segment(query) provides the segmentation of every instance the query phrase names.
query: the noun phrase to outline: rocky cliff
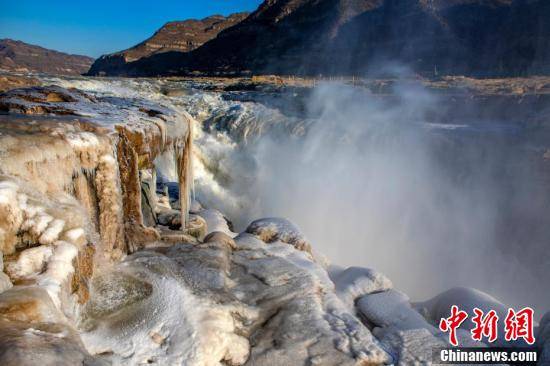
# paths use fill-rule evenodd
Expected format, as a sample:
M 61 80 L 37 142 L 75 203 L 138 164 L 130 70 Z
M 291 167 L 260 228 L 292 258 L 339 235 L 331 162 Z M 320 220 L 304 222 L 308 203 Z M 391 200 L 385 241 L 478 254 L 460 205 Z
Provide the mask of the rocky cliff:
M 54 74 L 67 75 L 79 75 L 85 73 L 93 62 L 93 58 L 85 56 L 67 54 L 18 41 L 3 38 L 0 42 L 0 69 L 11 71 L 24 72 L 33 72 Z
M 192 19 L 183 21 L 175 21 L 167 23 L 148 39 L 129 49 L 111 54 L 102 56 L 95 61 L 88 73 L 90 75 L 95 75 L 123 73 L 127 64 L 148 56 L 172 51 L 179 52 L 189 52 L 199 47 L 208 41 L 216 37 L 218 33 L 229 27 L 239 23 L 249 15 L 248 13 L 236 13 L 226 17 L 219 15 L 210 16 L 201 20 Z
M 243 22 L 220 33 L 217 37 L 195 50 L 184 54 L 175 52 L 155 55 L 127 64 L 123 70 L 103 70 L 109 75 L 179 75 L 195 73 L 216 74 L 250 74 L 357 75 L 378 69 L 389 61 L 405 63 L 418 72 L 433 74 L 513 75 L 550 72 L 550 21 L 550 4 L 543 0 L 526 1 L 520 0 L 276 0 L 267 0 Z

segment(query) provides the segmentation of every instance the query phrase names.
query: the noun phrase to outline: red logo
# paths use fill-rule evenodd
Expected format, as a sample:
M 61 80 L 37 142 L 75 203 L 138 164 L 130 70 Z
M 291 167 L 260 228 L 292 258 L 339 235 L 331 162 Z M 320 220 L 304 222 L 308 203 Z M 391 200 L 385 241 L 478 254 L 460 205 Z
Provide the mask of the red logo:
M 454 346 L 458 346 L 458 342 L 456 334 L 456 331 L 464 321 L 468 318 L 468 314 L 463 311 L 459 311 L 457 306 L 453 305 L 451 309 L 451 316 L 447 318 L 442 318 L 439 325 L 440 330 L 444 332 L 449 332 L 449 339 L 450 343 Z
M 531 307 L 526 307 L 517 312 L 509 308 L 504 324 L 505 336 L 505 341 L 513 341 L 522 338 L 531 346 L 535 341 L 533 323 L 534 311 Z M 499 318 L 495 310 L 491 310 L 485 314 L 480 308 L 474 308 L 474 315 L 471 319 L 475 326 L 470 332 L 473 340 L 482 342 L 485 337 L 490 344 L 498 339 L 498 324 Z M 458 309 L 458 306 L 454 305 L 451 308 L 451 315 L 447 318 L 442 318 L 439 324 L 439 329 L 443 332 L 449 332 L 449 341 L 451 345 L 458 347 L 457 330 L 468 317 L 466 312 Z
M 472 340 L 482 341 L 482 337 L 487 337 L 488 342 L 491 343 L 497 339 L 498 333 L 497 325 L 498 321 L 498 317 L 497 313 L 493 310 L 489 311 L 485 316 L 483 311 L 475 307 L 474 310 L 475 316 L 471 319 L 475 323 L 475 327 L 471 330 Z
M 505 320 L 505 337 L 506 341 L 517 340 L 518 338 L 522 338 L 529 344 L 533 344 L 535 340 L 533 329 L 533 322 L 534 310 L 528 307 L 526 307 L 516 313 L 513 309 L 509 309 L 507 316 Z

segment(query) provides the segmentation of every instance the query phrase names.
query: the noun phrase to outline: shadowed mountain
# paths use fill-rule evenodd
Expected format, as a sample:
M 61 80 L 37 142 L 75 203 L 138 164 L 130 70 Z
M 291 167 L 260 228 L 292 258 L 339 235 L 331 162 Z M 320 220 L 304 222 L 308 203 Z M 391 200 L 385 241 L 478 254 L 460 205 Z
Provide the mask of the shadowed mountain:
M 183 21 L 175 21 L 167 23 L 157 31 L 148 39 L 129 49 L 111 54 L 102 56 L 96 60 L 89 71 L 90 75 L 110 74 L 123 73 L 127 64 L 145 57 L 172 51 L 183 52 L 189 52 L 199 47 L 208 41 L 216 37 L 219 32 L 240 22 L 248 16 L 248 13 L 236 13 L 226 17 L 219 15 L 210 16 L 201 20 L 192 19 Z
M 258 9 L 242 22 L 219 33 L 217 37 L 189 53 L 173 52 L 153 55 L 128 64 L 115 75 L 144 76 L 199 74 L 245 74 L 358 75 L 391 61 L 406 63 L 418 72 L 429 74 L 516 75 L 550 72 L 550 2 L 543 0 L 266 0 Z
M 36 72 L 67 75 L 78 75 L 87 71 L 92 63 L 94 58 L 84 56 L 68 54 L 25 43 L 24 42 L 8 39 L 2 39 L 0 42 L 0 69 L 11 71 L 32 72 Z

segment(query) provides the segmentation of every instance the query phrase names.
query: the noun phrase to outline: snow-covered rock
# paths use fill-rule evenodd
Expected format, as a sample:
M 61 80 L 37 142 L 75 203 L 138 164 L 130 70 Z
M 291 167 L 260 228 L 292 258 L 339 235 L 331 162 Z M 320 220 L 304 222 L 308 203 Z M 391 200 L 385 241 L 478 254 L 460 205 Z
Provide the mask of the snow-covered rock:
M 282 218 L 263 218 L 253 222 L 247 227 L 246 232 L 257 236 L 264 242 L 269 243 L 280 241 L 295 246 L 297 249 L 311 253 L 311 246 L 308 242 L 305 237 L 295 225 L 286 219 Z
M 350 267 L 346 269 L 333 274 L 331 278 L 335 285 L 337 294 L 340 298 L 348 307 L 353 308 L 355 300 L 365 295 L 377 292 L 386 291 L 392 288 L 393 286 L 392 282 L 384 275 L 372 269 L 359 267 Z
M 357 310 L 367 324 L 374 327 L 373 333 L 390 353 L 399 365 L 422 364 L 430 364 L 433 357 L 433 350 L 442 347 L 448 347 L 448 336 L 432 325 L 418 312 L 411 306 L 408 296 L 396 290 L 391 289 L 386 291 L 378 292 L 361 297 L 356 303 Z M 468 331 L 459 331 L 457 335 L 461 345 L 465 347 L 484 347 L 483 343 L 472 341 Z
M 207 235 L 213 232 L 222 232 L 232 237 L 236 236 L 237 234 L 231 231 L 227 220 L 222 213 L 217 210 L 213 209 L 202 209 L 204 210 L 197 211 L 197 215 L 203 218 L 206 222 L 207 231 L 206 232 Z

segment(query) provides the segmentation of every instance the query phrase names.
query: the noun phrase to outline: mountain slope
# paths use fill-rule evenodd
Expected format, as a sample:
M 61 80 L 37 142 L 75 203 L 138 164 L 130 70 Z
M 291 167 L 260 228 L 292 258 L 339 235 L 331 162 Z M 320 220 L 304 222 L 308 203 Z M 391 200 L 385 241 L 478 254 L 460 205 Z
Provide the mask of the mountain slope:
M 104 73 L 110 74 L 123 71 L 127 63 L 135 61 L 145 57 L 170 51 L 185 52 L 191 51 L 199 47 L 208 41 L 216 37 L 219 32 L 240 22 L 248 16 L 248 13 L 236 13 L 226 17 L 219 15 L 210 16 L 201 20 L 192 19 L 183 21 L 176 21 L 167 23 L 148 39 L 129 49 L 108 55 L 101 56 L 93 65 L 89 72 L 90 75 L 98 75 Z
M 404 62 L 419 72 L 427 73 L 489 75 L 515 75 L 550 72 L 550 2 L 543 0 L 266 0 L 258 9 L 242 22 L 219 33 L 217 37 L 189 53 L 171 52 L 153 55 L 127 64 L 121 74 L 132 76 L 180 75 L 193 73 L 218 74 L 303 74 L 307 75 L 360 74 L 391 62 Z
M 11 71 L 39 72 L 55 74 L 78 75 L 83 73 L 88 70 L 93 61 L 93 58 L 85 56 L 67 54 L 18 41 L 9 39 L 2 39 L 0 42 L 0 69 Z

